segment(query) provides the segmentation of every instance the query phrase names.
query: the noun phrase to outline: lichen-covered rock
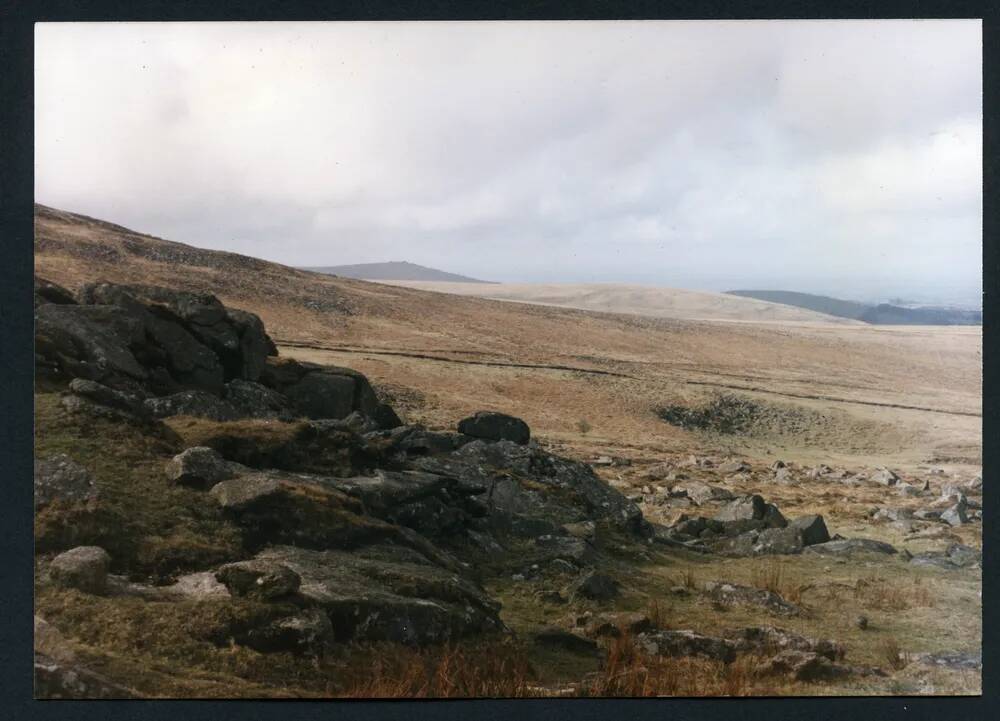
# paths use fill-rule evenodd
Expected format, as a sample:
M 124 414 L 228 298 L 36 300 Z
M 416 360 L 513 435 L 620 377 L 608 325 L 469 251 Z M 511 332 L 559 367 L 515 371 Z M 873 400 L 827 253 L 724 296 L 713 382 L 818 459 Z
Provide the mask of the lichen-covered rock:
M 215 572 L 216 577 L 234 596 L 244 596 L 268 600 L 288 595 L 298 590 L 301 580 L 298 575 L 284 564 L 256 559 L 225 564 Z
M 899 482 L 899 476 L 892 471 L 886 468 L 880 468 L 870 476 L 870 480 L 871 480 L 882 485 L 893 486 Z
M 41 459 L 34 459 L 34 507 L 38 509 L 58 500 L 70 503 L 86 503 L 95 500 L 98 496 L 97 488 L 89 471 L 65 454 L 57 454 Z
M 682 491 L 686 493 L 687 497 L 699 505 L 709 502 L 720 501 L 727 501 L 732 500 L 734 496 L 732 492 L 725 488 L 698 481 L 690 481 L 681 484 L 675 485 L 671 491 Z
M 186 390 L 168 396 L 148 398 L 144 402 L 145 411 L 151 416 L 157 419 L 180 415 L 199 417 L 221 422 L 234 420 L 238 418 L 239 414 L 231 404 L 217 396 L 203 390 Z
M 637 640 L 639 646 L 646 654 L 670 657 L 700 656 L 725 663 L 730 663 L 737 657 L 734 644 L 727 640 L 703 635 L 690 630 L 661 630 L 640 634 Z
M 481 411 L 460 421 L 458 425 L 458 431 L 462 434 L 481 439 L 493 441 L 509 441 L 521 445 L 527 444 L 530 439 L 530 428 L 523 420 L 503 413 L 486 411 Z
M 143 322 L 121 307 L 85 306 L 47 303 L 35 309 L 35 350 L 38 367 L 58 376 L 69 378 L 80 377 L 122 387 L 128 387 L 143 383 L 149 376 L 147 369 L 136 359 L 130 348 L 143 342 L 145 336 Z
M 77 589 L 92 594 L 101 595 L 107 591 L 107 580 L 110 557 L 104 549 L 94 546 L 81 546 L 64 552 L 56 556 L 49 565 L 49 576 L 52 582 L 60 586 Z
M 134 416 L 140 418 L 145 417 L 145 410 L 143 405 L 144 395 L 114 389 L 92 380 L 76 378 L 69 383 L 67 395 L 72 398 L 81 399 L 93 405 L 119 412 L 118 415 Z M 80 407 L 69 405 L 64 397 L 63 405 L 71 410 Z
M 781 652 L 757 666 L 754 673 L 761 676 L 787 675 L 797 681 L 809 682 L 841 679 L 852 675 L 852 669 L 848 667 L 832 662 L 829 658 L 816 653 L 794 649 L 788 649 Z
M 533 536 L 551 533 L 563 524 L 591 520 L 606 520 L 614 526 L 639 535 L 647 534 L 650 530 L 638 507 L 597 476 L 588 465 L 553 455 L 532 446 L 522 446 L 510 441 L 490 442 L 475 440 L 446 455 L 414 459 L 412 463 L 421 469 L 456 478 L 462 486 L 486 492 L 488 500 L 488 516 L 499 530 Z
M 233 408 L 238 416 L 242 418 L 256 418 L 290 420 L 296 415 L 291 402 L 281 394 L 256 382 L 237 378 L 226 383 L 223 395 L 224 400 Z
M 168 480 L 176 484 L 201 488 L 209 488 L 222 481 L 233 478 L 243 472 L 249 472 L 249 470 L 237 464 L 226 461 L 218 452 L 211 448 L 200 446 L 188 449 L 177 455 L 167 464 L 166 473 Z
M 843 645 L 828 639 L 813 639 L 774 626 L 754 626 L 727 630 L 722 636 L 733 642 L 735 650 L 742 653 L 770 654 L 790 649 L 815 653 L 832 661 L 838 661 L 844 657 L 845 651 Z
M 235 636 L 236 642 L 264 653 L 285 651 L 295 653 L 313 655 L 322 655 L 335 641 L 334 629 L 329 617 L 323 610 L 316 608 L 308 608 L 296 614 L 277 619 L 264 626 L 250 629 Z
M 324 610 L 332 623 L 334 637 L 339 641 L 387 641 L 416 645 L 452 640 L 468 635 L 504 630 L 498 615 L 499 606 L 472 582 L 429 561 L 422 555 L 404 548 L 374 545 L 351 552 L 309 550 L 285 546 L 269 548 L 258 555 L 257 559 L 281 563 L 294 571 L 302 578 L 299 593 L 304 599 Z
M 805 550 L 806 553 L 813 553 L 825 555 L 852 555 L 858 553 L 881 554 L 886 555 L 898 553 L 896 549 L 891 544 L 870 539 L 858 538 L 840 539 L 808 546 Z
M 714 520 L 725 522 L 748 520 L 764 520 L 767 505 L 761 496 L 754 494 L 735 499 L 721 508 L 719 512 L 714 516 Z

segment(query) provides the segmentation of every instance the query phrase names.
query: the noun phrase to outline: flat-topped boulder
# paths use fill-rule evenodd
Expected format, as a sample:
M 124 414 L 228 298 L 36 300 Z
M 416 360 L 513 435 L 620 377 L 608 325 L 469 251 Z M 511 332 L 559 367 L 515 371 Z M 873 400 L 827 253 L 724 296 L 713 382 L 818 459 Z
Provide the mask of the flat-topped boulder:
M 888 555 L 897 553 L 897 549 L 890 544 L 872 539 L 857 538 L 833 540 L 808 546 L 804 552 L 826 555 L 852 555 L 858 553 Z
M 499 604 L 489 599 L 480 587 L 470 581 L 430 562 L 420 554 L 395 547 L 374 545 L 352 552 L 311 550 L 287 546 L 271 547 L 259 553 L 256 560 L 282 564 L 293 571 L 301 578 L 298 594 L 309 603 L 322 609 L 331 622 L 336 641 L 388 641 L 413 645 L 448 641 L 472 634 L 502 631 L 504 627 L 498 616 Z
M 530 430 L 528 426 L 523 420 L 503 413 L 488 411 L 480 411 L 471 416 L 461 420 L 458 424 L 458 431 L 462 434 L 476 438 L 493 441 L 508 441 L 522 445 L 528 444 L 530 437 Z

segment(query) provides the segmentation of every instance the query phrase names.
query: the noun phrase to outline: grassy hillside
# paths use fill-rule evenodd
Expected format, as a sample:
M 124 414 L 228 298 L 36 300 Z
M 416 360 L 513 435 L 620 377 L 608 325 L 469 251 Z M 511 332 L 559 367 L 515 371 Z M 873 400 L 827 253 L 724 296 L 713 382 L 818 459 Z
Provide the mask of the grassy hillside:
M 303 268 L 306 270 L 349 278 L 368 280 L 434 281 L 449 282 L 484 283 L 488 282 L 457 274 L 451 273 L 404 261 L 387 262 Z

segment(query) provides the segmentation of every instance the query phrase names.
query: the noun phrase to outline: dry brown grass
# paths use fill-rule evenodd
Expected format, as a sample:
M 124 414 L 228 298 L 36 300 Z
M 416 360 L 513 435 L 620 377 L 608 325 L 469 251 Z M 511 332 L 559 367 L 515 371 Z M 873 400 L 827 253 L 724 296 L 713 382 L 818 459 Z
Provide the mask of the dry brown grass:
M 394 647 L 369 649 L 364 660 L 358 659 L 351 661 L 347 682 L 335 695 L 348 698 L 431 698 L 528 697 L 545 695 L 545 690 L 534 682 L 536 676 L 522 648 L 509 640 L 471 646 L 449 645 L 419 650 Z
M 747 655 L 729 664 L 695 657 L 672 658 L 645 655 L 637 645 L 634 638 L 626 634 L 611 641 L 607 650 L 607 658 L 600 671 L 580 689 L 580 695 L 604 697 L 714 696 L 736 696 L 773 695 L 779 691 L 772 680 L 763 682 L 752 674 L 757 660 Z
M 669 628 L 669 622 L 670 608 L 661 604 L 660 600 L 656 598 L 651 598 L 646 607 L 646 614 L 650 622 L 654 628 L 664 630 Z
M 751 569 L 751 584 L 756 587 L 773 592 L 794 604 L 801 604 L 804 592 L 809 584 L 800 584 L 788 577 L 785 564 L 780 561 L 774 560 L 754 565 Z
M 917 607 L 932 607 L 936 604 L 934 597 L 924 585 L 921 577 L 915 577 L 910 584 L 902 580 L 892 580 L 874 574 L 857 580 L 854 587 L 854 597 L 863 607 L 889 611 L 903 611 Z
M 891 668 L 895 670 L 900 670 L 906 667 L 909 662 L 909 657 L 901 648 L 895 637 L 890 636 L 882 640 L 878 646 L 878 656 Z
M 695 590 L 698 585 L 696 574 L 692 568 L 686 568 L 681 573 L 675 583 L 675 585 L 679 585 L 690 590 Z

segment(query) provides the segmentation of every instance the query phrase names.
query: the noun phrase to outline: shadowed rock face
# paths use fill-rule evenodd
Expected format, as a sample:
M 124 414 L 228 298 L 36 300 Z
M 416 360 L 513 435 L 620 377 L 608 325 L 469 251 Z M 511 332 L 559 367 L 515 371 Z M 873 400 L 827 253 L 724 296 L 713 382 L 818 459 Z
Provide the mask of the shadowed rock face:
M 36 364 L 40 375 L 60 379 L 75 379 L 66 408 L 105 415 L 128 414 L 137 417 L 163 418 L 175 415 L 189 415 L 220 421 L 248 418 L 290 419 L 300 416 L 316 419 L 342 419 L 358 411 L 378 428 L 392 428 L 402 423 L 390 406 L 380 403 L 365 376 L 354 371 L 274 358 L 278 352 L 259 318 L 252 313 L 225 307 L 215 296 L 141 285 L 89 284 L 82 288 L 75 303 L 67 290 L 37 278 L 36 303 Z
M 213 295 L 200 295 L 151 286 L 128 286 L 97 282 L 83 287 L 78 295 L 79 304 L 44 302 L 36 308 L 36 354 L 40 356 L 41 366 L 57 376 L 86 378 L 119 389 L 143 388 L 158 395 L 185 389 L 199 389 L 218 394 L 228 379 L 258 380 L 268 356 L 277 352 L 257 315 L 225 308 Z M 48 289 L 41 299 L 52 297 L 54 292 Z

